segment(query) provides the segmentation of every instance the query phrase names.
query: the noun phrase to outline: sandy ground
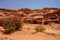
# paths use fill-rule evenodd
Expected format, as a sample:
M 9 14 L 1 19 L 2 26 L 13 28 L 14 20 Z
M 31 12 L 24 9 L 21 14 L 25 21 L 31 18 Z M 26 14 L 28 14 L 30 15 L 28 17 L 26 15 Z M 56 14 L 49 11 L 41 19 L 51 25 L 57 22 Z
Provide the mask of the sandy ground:
M 55 26 L 51 25 L 53 26 L 49 25 L 51 26 L 47 25 L 45 25 L 43 26 L 47 29 L 43 32 L 39 32 L 37 33 L 34 29 L 35 25 L 36 26 L 40 24 L 24 24 L 23 27 L 22 31 L 18 31 L 8 35 L 2 35 L 0 32 L 0 40 L 60 40 L 60 28 L 59 27 L 60 25 L 56 24 L 53 25 Z

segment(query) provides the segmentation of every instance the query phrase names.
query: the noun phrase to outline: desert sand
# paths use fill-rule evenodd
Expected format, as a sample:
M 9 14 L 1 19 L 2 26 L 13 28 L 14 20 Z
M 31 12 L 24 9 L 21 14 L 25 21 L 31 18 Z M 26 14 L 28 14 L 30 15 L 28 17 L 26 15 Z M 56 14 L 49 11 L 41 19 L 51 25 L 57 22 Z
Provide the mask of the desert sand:
M 34 29 L 35 25 L 36 26 L 40 24 L 24 24 L 22 30 L 21 31 L 17 31 L 11 34 L 5 35 L 1 33 L 0 34 L 0 40 L 60 40 L 60 28 L 59 30 L 58 25 L 60 26 L 59 24 L 53 24 L 55 25 L 49 26 L 50 25 L 45 25 L 43 26 L 47 29 L 43 32 L 39 32 L 37 33 Z M 55 28 L 52 28 L 53 27 Z

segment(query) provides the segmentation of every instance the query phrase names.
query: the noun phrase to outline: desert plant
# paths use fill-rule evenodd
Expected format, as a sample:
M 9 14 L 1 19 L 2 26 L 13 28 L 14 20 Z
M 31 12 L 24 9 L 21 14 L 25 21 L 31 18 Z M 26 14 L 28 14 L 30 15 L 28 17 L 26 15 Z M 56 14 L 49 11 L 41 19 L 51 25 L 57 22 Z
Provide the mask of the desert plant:
M 52 26 L 52 22 L 48 22 L 48 25 L 51 26 Z
M 35 29 L 37 32 L 39 31 L 42 32 L 46 29 L 41 25 L 37 26 L 36 25 Z
M 0 21 L 0 26 L 2 26 L 4 22 L 4 18 L 1 18 Z
M 7 34 L 11 33 L 17 30 L 21 29 L 21 24 L 22 26 L 21 19 L 17 18 L 19 19 L 13 17 L 11 18 L 7 18 L 6 21 L 5 20 L 3 27 L 4 25 L 5 31 L 4 33 Z
M 7 20 L 6 20 L 4 24 L 5 32 L 7 34 L 11 33 L 13 30 L 14 29 L 15 29 L 14 25 L 15 27 L 14 23 L 13 25 L 10 19 L 9 19 Z

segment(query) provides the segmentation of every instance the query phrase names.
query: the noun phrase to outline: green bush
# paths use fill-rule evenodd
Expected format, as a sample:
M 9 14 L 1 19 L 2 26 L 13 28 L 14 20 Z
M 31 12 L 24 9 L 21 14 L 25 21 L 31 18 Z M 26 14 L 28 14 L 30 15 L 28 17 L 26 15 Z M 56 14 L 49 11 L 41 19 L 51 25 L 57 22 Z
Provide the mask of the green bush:
M 41 25 L 37 26 L 36 25 L 35 30 L 38 32 L 42 32 L 46 29 Z

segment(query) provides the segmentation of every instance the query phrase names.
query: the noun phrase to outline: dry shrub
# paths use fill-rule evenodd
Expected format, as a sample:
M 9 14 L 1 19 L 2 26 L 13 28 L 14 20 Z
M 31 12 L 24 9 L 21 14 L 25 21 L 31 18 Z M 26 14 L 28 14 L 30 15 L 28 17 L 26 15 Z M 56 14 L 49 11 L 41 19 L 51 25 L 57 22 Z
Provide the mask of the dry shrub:
M 16 16 L 12 15 L 14 16 L 10 16 L 9 18 L 6 18 L 3 25 L 5 29 L 4 33 L 7 34 L 11 33 L 17 30 L 21 30 L 22 26 L 22 21 L 20 17 Z
M 3 26 L 3 24 L 5 20 L 4 18 L 0 18 L 0 26 Z
M 52 22 L 48 22 L 48 25 L 51 26 L 52 26 Z
M 36 25 L 35 30 L 38 32 L 42 32 L 46 29 L 41 25 L 37 26 Z

